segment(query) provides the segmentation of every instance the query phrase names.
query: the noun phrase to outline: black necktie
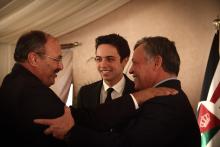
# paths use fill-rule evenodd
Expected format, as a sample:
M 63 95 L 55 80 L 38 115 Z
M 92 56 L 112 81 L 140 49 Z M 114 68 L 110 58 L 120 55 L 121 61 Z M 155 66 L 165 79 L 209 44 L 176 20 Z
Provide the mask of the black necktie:
M 111 93 L 112 93 L 114 89 L 112 88 L 108 88 L 107 91 L 107 96 L 105 100 L 105 103 L 111 102 L 112 100 Z

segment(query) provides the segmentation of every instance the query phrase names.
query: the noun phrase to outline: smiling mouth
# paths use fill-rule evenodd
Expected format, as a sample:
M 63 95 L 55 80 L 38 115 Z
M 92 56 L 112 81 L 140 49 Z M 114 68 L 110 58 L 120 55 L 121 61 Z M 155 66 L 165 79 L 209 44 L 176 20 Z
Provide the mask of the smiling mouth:
M 111 72 L 111 70 L 100 70 L 101 73 L 107 73 Z

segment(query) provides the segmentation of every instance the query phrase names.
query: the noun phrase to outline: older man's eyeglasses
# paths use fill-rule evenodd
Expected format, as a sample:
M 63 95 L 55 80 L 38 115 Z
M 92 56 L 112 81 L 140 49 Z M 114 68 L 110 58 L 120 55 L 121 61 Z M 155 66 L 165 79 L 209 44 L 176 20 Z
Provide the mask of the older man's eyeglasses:
M 38 56 L 43 56 L 48 58 L 56 62 L 62 62 L 62 56 L 61 55 L 58 57 L 54 57 L 44 54 L 36 52 L 36 54 L 40 55 Z
M 44 56 L 54 61 L 58 62 L 62 62 L 62 56 L 56 57 L 52 57 L 44 54 L 41 56 Z

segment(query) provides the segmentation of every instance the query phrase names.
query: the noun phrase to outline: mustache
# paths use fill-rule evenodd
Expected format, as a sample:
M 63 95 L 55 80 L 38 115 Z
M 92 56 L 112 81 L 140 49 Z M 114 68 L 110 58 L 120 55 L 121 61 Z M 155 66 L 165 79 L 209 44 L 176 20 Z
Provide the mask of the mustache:
M 61 70 L 57 68 L 58 69 L 54 70 L 54 73 L 57 73 Z

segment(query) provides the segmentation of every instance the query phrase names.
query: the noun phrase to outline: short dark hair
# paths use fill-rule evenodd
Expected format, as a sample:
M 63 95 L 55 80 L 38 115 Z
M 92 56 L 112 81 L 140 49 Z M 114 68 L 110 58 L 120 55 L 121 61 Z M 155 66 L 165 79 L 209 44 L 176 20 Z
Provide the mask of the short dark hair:
M 113 34 L 115 33 L 107 35 L 97 37 L 95 41 L 96 41 L 95 47 L 97 52 L 97 50 L 98 46 L 102 44 L 109 44 L 113 46 L 117 49 L 117 51 L 120 56 L 120 61 L 121 61 L 125 58 L 130 56 L 130 50 L 127 40 L 123 38 L 123 37 L 118 34 Z
M 41 31 L 35 30 L 36 31 L 31 31 L 22 35 L 18 40 L 16 46 L 14 54 L 14 60 L 18 62 L 24 62 L 27 58 L 29 53 L 34 51 L 44 53 L 44 52 L 43 48 L 47 41 L 47 37 L 50 35 L 46 33 Z
M 157 55 L 161 56 L 163 61 L 162 66 L 164 70 L 165 71 L 169 73 L 173 73 L 177 75 L 178 75 L 180 66 L 180 59 L 177 50 L 175 46 L 175 42 L 171 41 L 167 38 L 159 36 L 155 36 L 157 37 L 145 37 L 138 41 L 135 45 L 134 49 L 138 47 L 139 45 L 143 44 L 146 53 L 150 54 L 150 56 L 157 56 Z

